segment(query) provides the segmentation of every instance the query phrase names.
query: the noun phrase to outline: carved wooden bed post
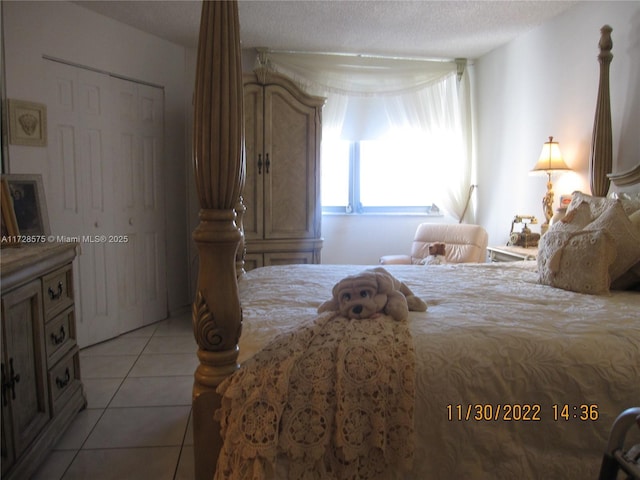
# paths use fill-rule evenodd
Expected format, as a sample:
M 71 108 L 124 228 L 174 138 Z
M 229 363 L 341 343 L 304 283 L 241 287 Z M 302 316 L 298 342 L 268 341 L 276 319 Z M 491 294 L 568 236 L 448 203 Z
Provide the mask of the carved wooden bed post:
M 193 390 L 193 413 L 195 469 L 196 480 L 212 480 L 221 443 L 218 424 L 212 417 L 221 400 L 214 389 L 229 375 L 237 369 L 238 345 L 242 319 L 236 275 L 236 254 L 242 235 L 235 222 L 235 211 L 244 182 L 243 135 L 243 98 L 241 56 L 237 5 L 235 1 L 203 1 L 200 30 L 194 103 L 194 155 L 195 177 L 200 206 L 199 223 L 193 234 L 199 253 L 198 287 L 193 307 L 193 326 L 200 364 L 196 369 Z
M 600 65 L 600 74 L 591 148 L 590 157 L 590 186 L 592 195 L 599 196 L 606 196 L 609 189 L 610 182 L 607 176 L 612 170 L 612 135 L 610 102 L 609 79 L 610 64 L 613 59 L 611 34 L 612 28 L 608 25 L 604 25 L 601 29 L 601 37 L 599 43 L 600 52 L 598 58 Z

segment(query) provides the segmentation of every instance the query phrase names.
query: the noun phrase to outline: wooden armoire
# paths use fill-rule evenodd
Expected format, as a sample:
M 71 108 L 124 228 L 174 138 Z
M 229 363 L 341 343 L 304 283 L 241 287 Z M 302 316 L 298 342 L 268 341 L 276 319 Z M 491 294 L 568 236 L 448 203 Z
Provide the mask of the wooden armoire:
M 244 98 L 246 165 L 246 181 L 243 193 L 243 199 L 246 210 L 243 219 L 245 238 L 245 270 L 270 265 L 310 263 L 319 263 L 322 244 L 321 231 L 320 170 L 321 114 L 325 98 L 308 95 L 288 78 L 265 69 L 257 69 L 254 73 L 244 75 Z

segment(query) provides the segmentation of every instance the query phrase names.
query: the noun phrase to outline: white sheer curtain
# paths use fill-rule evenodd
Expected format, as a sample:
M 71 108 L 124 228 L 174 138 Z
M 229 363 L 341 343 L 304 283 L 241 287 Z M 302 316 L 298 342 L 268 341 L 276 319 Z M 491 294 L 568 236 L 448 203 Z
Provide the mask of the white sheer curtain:
M 475 172 L 473 166 L 473 144 L 470 102 L 464 98 L 468 93 L 468 75 L 464 74 L 458 82 L 458 73 L 452 72 L 438 82 L 420 90 L 399 96 L 383 97 L 391 124 L 398 128 L 419 128 L 428 141 L 429 151 L 425 153 L 425 161 L 429 161 L 432 166 L 431 171 L 436 180 L 429 183 L 429 188 L 433 188 L 438 205 L 453 217 L 461 221 L 463 215 L 472 222 L 475 216 L 473 207 L 465 210 Z
M 431 183 L 437 185 L 434 197 L 439 205 L 453 217 L 460 220 L 475 176 L 470 80 L 467 68 L 461 76 L 456 62 L 433 61 L 385 58 L 365 56 L 299 53 L 268 52 L 269 67 L 290 77 L 309 93 L 328 97 L 323 114 L 323 137 L 327 139 L 341 134 L 350 97 L 378 97 L 392 127 L 418 129 L 432 141 L 433 149 L 425 154 L 425 161 L 433 162 L 433 175 L 439 180 Z M 468 222 L 474 222 L 474 208 L 469 208 L 465 217 Z

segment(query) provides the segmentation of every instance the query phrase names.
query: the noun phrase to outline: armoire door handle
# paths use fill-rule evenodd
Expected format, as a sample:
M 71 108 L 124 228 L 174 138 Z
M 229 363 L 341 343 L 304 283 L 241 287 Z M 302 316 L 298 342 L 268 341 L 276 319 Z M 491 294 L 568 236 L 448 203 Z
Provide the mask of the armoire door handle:
M 265 173 L 268 174 L 269 174 L 270 163 L 271 163 L 269 158 L 269 154 L 267 152 L 266 156 L 265 165 Z
M 262 159 L 262 155 L 260 154 L 258 154 L 258 159 L 257 163 L 258 167 L 258 174 L 260 175 L 262 172 L 262 166 L 263 164 Z

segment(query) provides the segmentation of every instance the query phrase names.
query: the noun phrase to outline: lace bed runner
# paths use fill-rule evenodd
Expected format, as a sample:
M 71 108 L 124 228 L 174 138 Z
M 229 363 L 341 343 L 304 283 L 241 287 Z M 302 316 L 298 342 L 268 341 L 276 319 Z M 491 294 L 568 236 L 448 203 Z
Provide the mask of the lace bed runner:
M 366 479 L 389 478 L 384 472 L 397 472 L 410 469 L 413 458 L 414 444 L 413 416 L 415 387 L 415 356 L 412 339 L 405 322 L 397 322 L 385 315 L 363 320 L 349 320 L 331 311 L 300 324 L 295 330 L 280 336 L 244 364 L 242 368 L 219 386 L 218 391 L 222 396 L 222 405 L 215 415 L 220 422 L 224 445 L 219 458 L 215 479 L 271 479 L 284 468 L 288 479 Z

